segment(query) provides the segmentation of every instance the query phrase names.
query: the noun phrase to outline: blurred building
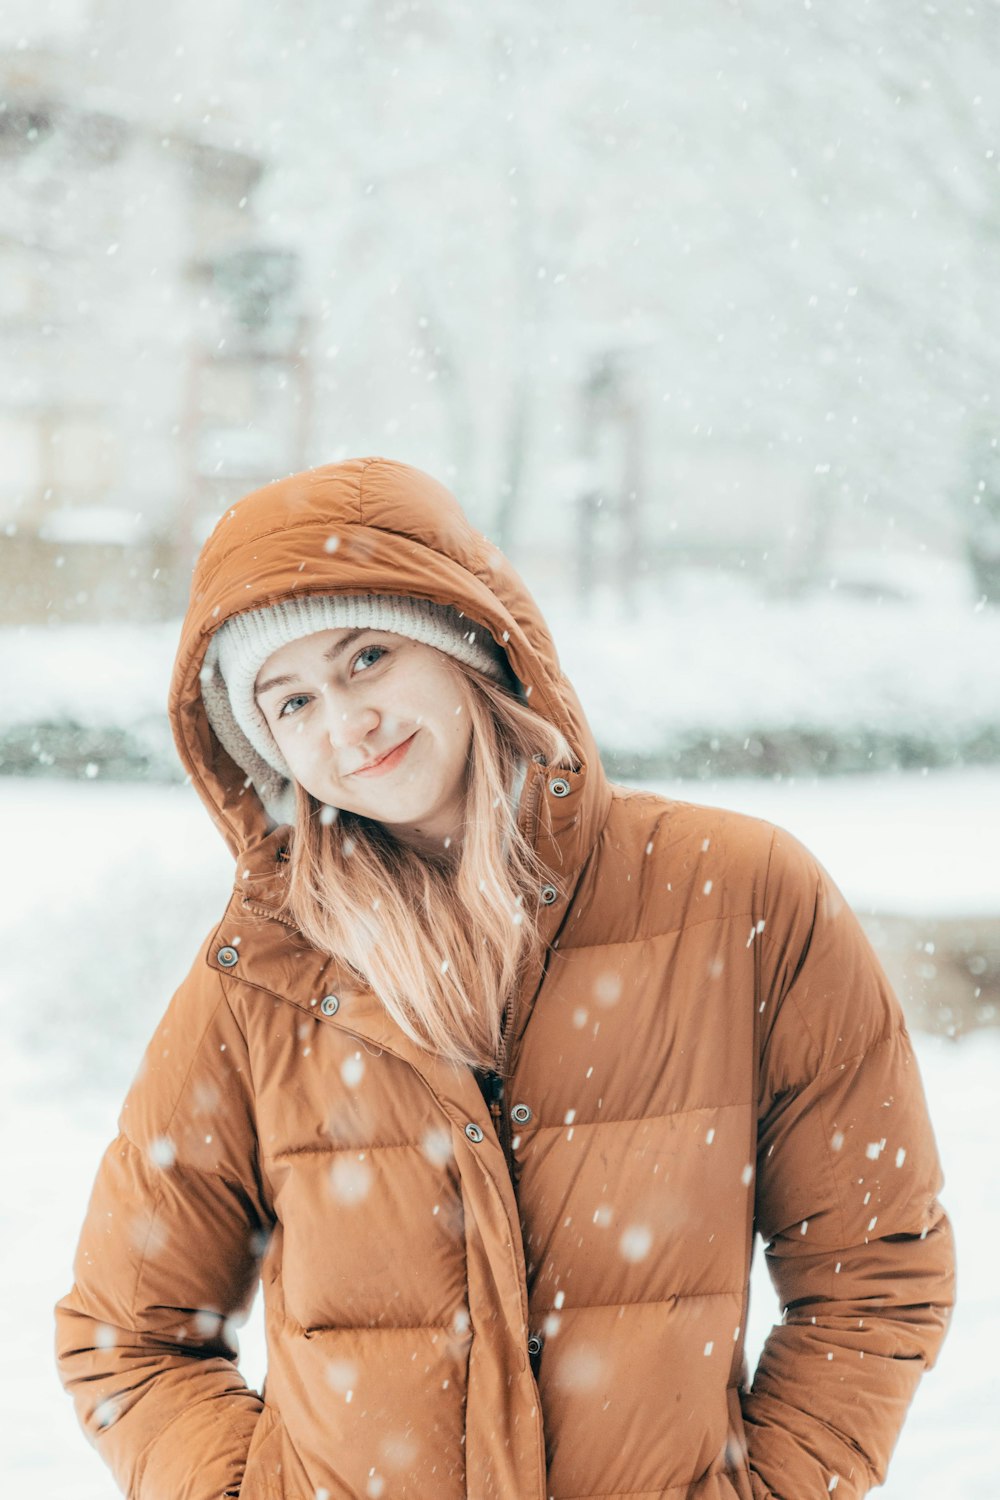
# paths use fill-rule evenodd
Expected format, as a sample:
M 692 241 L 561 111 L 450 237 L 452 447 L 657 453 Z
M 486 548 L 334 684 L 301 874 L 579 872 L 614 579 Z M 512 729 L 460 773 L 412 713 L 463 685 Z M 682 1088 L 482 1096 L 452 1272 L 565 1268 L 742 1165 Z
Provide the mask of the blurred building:
M 173 615 L 183 606 L 191 560 L 209 524 L 226 502 L 297 462 L 308 412 L 308 372 L 297 305 L 298 262 L 294 254 L 264 242 L 254 214 L 254 194 L 263 173 L 259 158 L 191 129 L 164 134 L 112 96 L 73 89 L 66 53 L 27 49 L 5 54 L 0 71 L 0 338 L 0 621 L 70 621 Z
M 61 621 L 179 611 L 192 557 L 209 523 L 236 495 L 290 471 L 357 453 L 389 453 L 436 472 L 539 590 L 612 590 L 630 608 L 646 578 L 672 593 L 683 570 L 700 587 L 736 573 L 765 593 L 837 589 L 879 598 L 998 596 L 1000 505 L 990 391 L 996 366 L 996 175 L 987 117 L 995 29 L 984 12 L 953 19 L 953 50 L 941 52 L 931 12 L 903 38 L 888 3 L 875 7 L 856 53 L 799 9 L 775 18 L 722 6 L 708 19 L 674 8 L 642 7 L 622 19 L 592 0 L 561 21 L 517 0 L 498 29 L 468 7 L 367 5 L 331 17 L 318 0 L 135 7 L 122 0 L 7 0 L 0 26 L 10 43 L 0 64 L 0 594 L 3 618 Z M 922 86 L 902 94 L 888 71 L 865 64 L 882 52 Z

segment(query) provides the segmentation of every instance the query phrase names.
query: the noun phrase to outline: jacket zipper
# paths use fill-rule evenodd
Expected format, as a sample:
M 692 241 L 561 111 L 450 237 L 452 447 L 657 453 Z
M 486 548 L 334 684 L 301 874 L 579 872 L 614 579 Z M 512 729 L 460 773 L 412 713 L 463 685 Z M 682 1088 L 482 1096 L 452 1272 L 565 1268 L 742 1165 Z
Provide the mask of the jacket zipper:
M 506 1070 L 510 1030 L 513 1021 L 514 1005 L 513 996 L 508 996 L 501 1022 L 501 1052 L 499 1062 L 499 1071 L 489 1071 L 486 1077 L 489 1113 L 497 1136 L 503 1150 L 510 1178 L 514 1182 L 514 1166 L 508 1112 L 505 1106 Z
M 496 1072 L 489 1072 L 486 1077 L 489 1110 L 494 1129 L 502 1148 L 511 1181 L 516 1184 L 509 1116 L 509 1112 L 506 1108 L 505 1089 L 505 1079 Z

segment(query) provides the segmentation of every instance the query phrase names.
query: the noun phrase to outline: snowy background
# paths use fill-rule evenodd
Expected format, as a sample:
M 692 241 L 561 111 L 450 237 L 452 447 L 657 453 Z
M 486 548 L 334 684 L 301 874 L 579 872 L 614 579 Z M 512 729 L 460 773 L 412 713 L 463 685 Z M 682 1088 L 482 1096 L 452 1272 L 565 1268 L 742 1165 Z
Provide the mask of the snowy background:
M 0 241 L 0 511 L 17 558 L 35 537 L 53 550 L 47 613 L 73 619 L 123 600 L 72 560 L 81 545 L 144 549 L 128 595 L 176 613 L 183 575 L 155 547 L 179 544 L 186 559 L 226 500 L 277 474 L 359 453 L 391 452 L 444 477 L 508 554 L 586 570 L 585 530 L 624 597 L 640 572 L 723 560 L 777 589 L 829 587 L 832 576 L 876 591 L 905 582 L 905 565 L 938 556 L 983 564 L 969 586 L 988 594 L 997 550 L 996 375 L 1000 319 L 997 67 L 1000 63 L 1000 12 L 994 0 L 948 8 L 905 0 L 823 5 L 784 0 L 710 0 L 688 8 L 635 0 L 539 5 L 532 0 L 346 0 L 332 12 L 324 0 L 178 0 L 153 10 L 121 0 L 7 0 L 0 13 L 0 206 L 6 231 Z
M 959 1244 L 959 1307 L 938 1367 L 921 1388 L 884 1493 L 893 1500 L 978 1500 L 1000 1493 L 997 1462 L 1000 1004 L 1000 263 L 1000 2 L 945 7 L 908 0 L 708 0 L 688 8 L 647 3 L 425 0 L 177 0 L 155 9 L 120 0 L 6 0 L 0 15 L 0 803 L 6 839 L 0 925 L 0 1140 L 8 1182 L 0 1236 L 1 1474 L 23 1500 L 112 1500 L 112 1484 L 77 1432 L 51 1363 L 51 1306 L 64 1289 L 92 1175 L 147 1037 L 227 895 L 231 871 L 224 845 L 179 772 L 163 705 L 194 553 L 225 504 L 274 476 L 355 454 L 386 453 L 439 474 L 536 589 L 614 776 L 781 822 L 816 852 L 858 910 L 908 1006 L 939 1139 Z M 775 1310 L 758 1274 L 750 1329 L 752 1358 Z M 257 1316 L 243 1341 L 248 1379 L 264 1372 Z

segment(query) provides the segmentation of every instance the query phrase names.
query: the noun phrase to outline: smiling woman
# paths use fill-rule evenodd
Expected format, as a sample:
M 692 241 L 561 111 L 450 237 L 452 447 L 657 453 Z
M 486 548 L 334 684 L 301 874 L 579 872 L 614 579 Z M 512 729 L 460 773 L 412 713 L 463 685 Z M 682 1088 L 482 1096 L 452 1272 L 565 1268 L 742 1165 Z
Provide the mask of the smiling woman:
M 179 755 L 236 860 L 233 895 L 155 1033 L 99 1173 L 76 1261 L 76 1285 L 58 1306 L 60 1368 L 83 1423 L 133 1500 L 624 1500 L 795 1500 L 831 1494 L 854 1500 L 880 1481 L 920 1373 L 936 1358 L 952 1294 L 952 1253 L 935 1148 L 901 1011 L 858 924 L 830 877 L 792 836 L 760 819 L 611 786 L 541 614 L 512 570 L 469 525 L 452 496 L 424 473 L 386 459 L 359 459 L 293 476 L 247 497 L 220 519 L 197 564 L 169 702 Z M 751 1376 L 743 1355 L 754 1235 L 761 1235 L 783 1311 Z M 266 1390 L 250 1391 L 236 1369 L 235 1327 L 263 1276 L 267 1335 Z

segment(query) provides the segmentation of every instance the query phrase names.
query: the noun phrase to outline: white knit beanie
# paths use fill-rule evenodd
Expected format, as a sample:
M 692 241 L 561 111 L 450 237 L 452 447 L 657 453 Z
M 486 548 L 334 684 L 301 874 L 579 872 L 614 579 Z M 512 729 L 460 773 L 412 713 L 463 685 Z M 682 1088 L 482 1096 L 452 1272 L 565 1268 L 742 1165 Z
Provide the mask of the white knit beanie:
M 360 627 L 390 632 L 430 645 L 503 684 L 514 685 L 506 656 L 485 629 L 467 620 L 457 609 L 410 597 L 394 596 L 308 595 L 231 617 L 211 636 L 200 678 L 202 696 L 209 722 L 226 751 L 245 770 L 265 801 L 279 801 L 292 775 L 255 700 L 254 687 L 261 666 L 277 649 L 299 638 L 325 630 Z

